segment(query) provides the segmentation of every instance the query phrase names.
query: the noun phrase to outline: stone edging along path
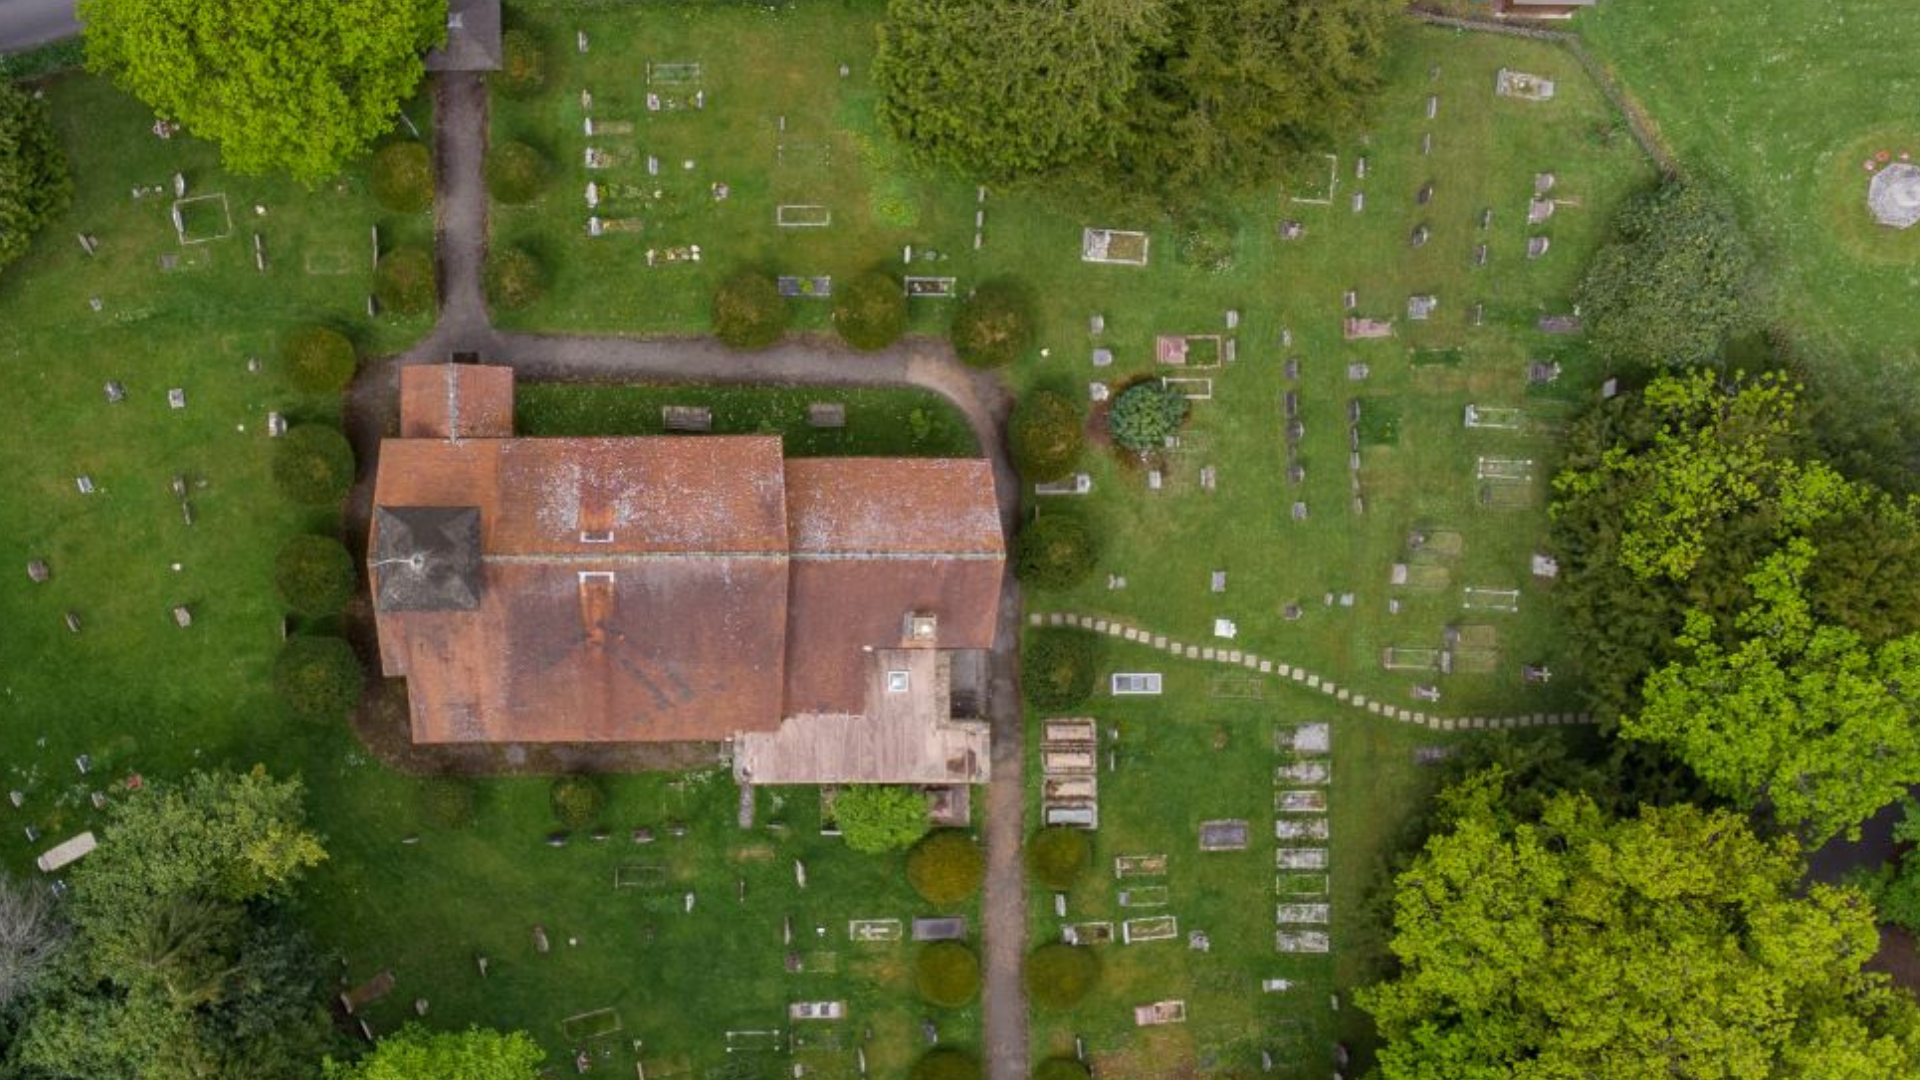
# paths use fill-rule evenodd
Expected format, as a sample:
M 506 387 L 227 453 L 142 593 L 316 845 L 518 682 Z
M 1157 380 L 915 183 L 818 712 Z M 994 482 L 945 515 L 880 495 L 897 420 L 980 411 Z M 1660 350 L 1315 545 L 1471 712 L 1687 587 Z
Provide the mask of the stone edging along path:
M 1587 713 L 1537 713 L 1503 717 L 1442 717 L 1422 711 L 1396 707 L 1351 691 L 1304 669 L 1241 651 L 1185 643 L 1113 620 L 1078 614 L 1057 612 L 1030 614 L 1029 623 L 1033 626 L 1077 627 L 1164 651 L 1174 657 L 1211 662 L 1287 679 L 1332 697 L 1336 701 L 1378 716 L 1441 731 L 1501 729 L 1593 723 L 1593 717 Z

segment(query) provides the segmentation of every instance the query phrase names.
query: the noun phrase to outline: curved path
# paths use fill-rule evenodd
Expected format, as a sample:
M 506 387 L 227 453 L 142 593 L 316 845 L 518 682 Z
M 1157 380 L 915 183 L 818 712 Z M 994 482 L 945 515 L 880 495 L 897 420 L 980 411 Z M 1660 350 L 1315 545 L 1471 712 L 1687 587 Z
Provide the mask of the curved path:
M 448 73 L 435 78 L 436 241 L 441 310 L 433 333 L 405 354 L 368 365 L 349 393 L 348 427 L 364 470 L 347 508 L 349 536 L 364 536 L 371 513 L 371 483 L 382 437 L 397 428 L 398 367 L 443 361 L 465 352 L 535 379 L 662 380 L 697 383 L 850 386 L 913 386 L 943 395 L 965 416 L 993 467 L 1003 527 L 1010 538 L 1018 518 L 1020 489 L 1002 438 L 1012 399 L 998 378 L 963 366 L 943 341 L 911 339 L 878 354 L 859 354 L 822 339 L 793 338 L 760 353 L 738 353 L 709 338 L 651 339 L 500 333 L 489 324 L 481 282 L 487 238 L 487 197 L 482 176 L 488 127 L 486 86 L 480 75 Z M 1022 848 L 1024 833 L 1024 741 L 1016 664 L 1021 599 L 1010 572 L 1003 579 L 988 706 L 992 732 L 992 768 L 985 809 L 987 868 L 983 898 L 985 1047 L 990 1080 L 1024 1080 L 1029 1072 L 1027 1005 L 1021 975 L 1027 919 Z

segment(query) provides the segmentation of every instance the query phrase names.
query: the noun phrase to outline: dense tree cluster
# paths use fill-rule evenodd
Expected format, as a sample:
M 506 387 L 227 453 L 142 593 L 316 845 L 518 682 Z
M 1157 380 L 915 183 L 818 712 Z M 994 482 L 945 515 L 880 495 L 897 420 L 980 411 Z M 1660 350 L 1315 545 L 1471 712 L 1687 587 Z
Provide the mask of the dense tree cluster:
M 323 1071 L 324 1080 L 534 1080 L 543 1075 L 541 1068 L 545 1055 L 537 1042 L 524 1032 L 503 1033 L 473 1026 L 464 1031 L 432 1031 L 410 1023 L 398 1032 L 381 1038 L 367 1055 L 350 1065 L 327 1059 Z
M 0 78 L 0 270 L 26 253 L 34 233 L 69 204 L 72 187 L 66 157 L 53 131 L 46 104 L 5 80 Z

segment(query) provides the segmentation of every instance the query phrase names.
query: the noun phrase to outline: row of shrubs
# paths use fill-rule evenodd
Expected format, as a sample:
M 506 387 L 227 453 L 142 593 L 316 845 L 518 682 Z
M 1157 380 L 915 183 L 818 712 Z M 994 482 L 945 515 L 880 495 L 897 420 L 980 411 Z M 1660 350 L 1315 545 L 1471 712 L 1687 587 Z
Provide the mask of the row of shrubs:
M 995 368 L 1012 362 L 1030 346 L 1033 334 L 1032 304 L 1021 287 L 1009 281 L 993 281 L 981 285 L 958 304 L 949 335 L 957 354 L 966 362 L 980 368 Z M 789 325 L 792 310 L 773 276 L 757 271 L 741 271 L 723 281 L 714 295 L 711 313 L 715 336 L 735 349 L 762 349 L 778 341 Z M 909 316 L 903 282 L 888 272 L 874 271 L 835 285 L 831 324 L 847 345 L 862 351 L 875 351 L 891 345 L 904 334 Z

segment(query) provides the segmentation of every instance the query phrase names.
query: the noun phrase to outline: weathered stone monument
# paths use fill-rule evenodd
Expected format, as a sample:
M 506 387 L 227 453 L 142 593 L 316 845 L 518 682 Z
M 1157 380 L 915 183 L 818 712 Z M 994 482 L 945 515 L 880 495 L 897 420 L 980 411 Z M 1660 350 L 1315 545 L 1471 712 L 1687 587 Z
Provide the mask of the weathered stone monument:
M 1875 173 L 1869 185 L 1868 205 L 1877 223 L 1899 229 L 1906 229 L 1920 222 L 1920 165 L 1904 162 L 1897 162 L 1886 166 Z

